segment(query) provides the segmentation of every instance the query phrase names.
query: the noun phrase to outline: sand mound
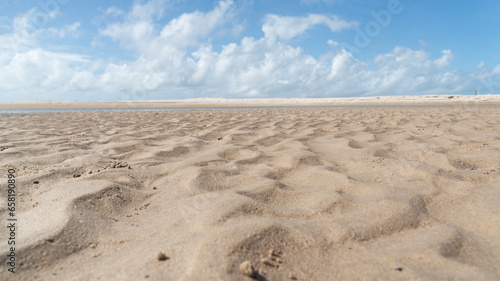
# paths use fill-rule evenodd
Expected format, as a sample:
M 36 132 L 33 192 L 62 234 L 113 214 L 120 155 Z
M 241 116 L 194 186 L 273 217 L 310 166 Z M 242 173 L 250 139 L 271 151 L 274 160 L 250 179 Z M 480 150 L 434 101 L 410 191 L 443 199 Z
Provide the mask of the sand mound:
M 227 110 L 51 113 L 47 114 L 4 115 L 0 120 L 0 167 L 15 167 L 17 175 L 19 235 L 17 280 L 252 280 L 498 280 L 500 276 L 500 113 L 498 106 L 477 107 Z M 5 267 L 7 245 L 3 242 L 0 246 L 1 280 L 11 278 Z M 3 178 L 0 208 L 6 218 L 5 171 Z

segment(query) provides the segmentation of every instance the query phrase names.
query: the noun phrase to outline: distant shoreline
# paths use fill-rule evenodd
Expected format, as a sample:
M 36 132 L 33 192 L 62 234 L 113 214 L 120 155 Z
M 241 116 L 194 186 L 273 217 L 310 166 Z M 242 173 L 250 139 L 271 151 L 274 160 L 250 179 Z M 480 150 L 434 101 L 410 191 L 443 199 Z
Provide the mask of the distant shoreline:
M 132 101 L 83 101 L 79 102 L 73 101 L 28 101 L 0 102 L 0 109 L 4 110 L 31 109 L 133 109 L 190 108 L 234 108 L 289 107 L 310 107 L 377 106 L 397 106 L 454 105 L 500 105 L 500 95 L 430 95 L 426 96 L 392 96 L 370 97 L 330 98 L 280 98 L 258 99 L 239 99 L 217 98 L 202 98 L 179 100 L 154 100 Z

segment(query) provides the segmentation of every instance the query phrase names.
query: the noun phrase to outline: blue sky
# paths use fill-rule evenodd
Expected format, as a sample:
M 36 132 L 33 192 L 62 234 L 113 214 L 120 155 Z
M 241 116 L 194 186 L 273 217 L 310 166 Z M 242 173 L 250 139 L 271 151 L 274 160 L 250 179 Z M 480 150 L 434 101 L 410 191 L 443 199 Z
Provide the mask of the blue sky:
M 152 0 L 131 1 L 115 0 L 100 1 L 52 0 L 29 1 L 0 0 L 0 101 L 25 100 L 121 100 L 176 99 L 204 97 L 253 98 L 282 97 L 336 97 L 393 95 L 470 94 L 476 89 L 482 94 L 500 94 L 500 1 L 412 0 Z

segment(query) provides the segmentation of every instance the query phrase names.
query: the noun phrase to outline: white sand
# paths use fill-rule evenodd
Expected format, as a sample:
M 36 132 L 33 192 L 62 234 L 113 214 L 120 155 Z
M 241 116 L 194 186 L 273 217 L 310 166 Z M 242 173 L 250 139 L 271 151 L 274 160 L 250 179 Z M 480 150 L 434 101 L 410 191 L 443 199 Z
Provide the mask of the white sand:
M 238 267 L 248 260 L 258 273 L 255 278 L 264 280 L 355 280 L 500 280 L 500 106 L 455 106 L 450 107 L 322 109 L 278 109 L 47 113 L 0 115 L 0 206 L 2 218 L 6 217 L 6 176 L 8 167 L 16 168 L 18 197 L 18 268 L 14 279 L 5 265 L 7 250 L 5 226 L 0 233 L 0 280 L 250 280 Z M 163 251 L 169 259 L 160 262 L 155 255 Z M 263 263 L 271 249 L 277 253 Z

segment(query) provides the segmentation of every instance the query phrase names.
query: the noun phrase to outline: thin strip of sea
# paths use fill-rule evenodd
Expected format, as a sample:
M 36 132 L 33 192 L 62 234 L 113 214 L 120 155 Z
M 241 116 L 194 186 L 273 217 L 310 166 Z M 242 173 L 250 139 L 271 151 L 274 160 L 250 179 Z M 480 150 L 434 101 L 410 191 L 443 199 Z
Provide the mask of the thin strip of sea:
M 429 107 L 476 107 L 497 106 L 499 105 L 405 105 L 403 106 L 328 106 L 306 107 L 296 106 L 298 107 L 229 107 L 187 108 L 110 108 L 88 109 L 6 109 L 0 110 L 0 114 L 19 114 L 42 113 L 71 112 L 102 112 L 125 111 L 178 111 L 201 110 L 242 110 L 275 109 L 313 109 L 311 108 L 320 109 L 330 109 L 353 108 L 406 108 Z

